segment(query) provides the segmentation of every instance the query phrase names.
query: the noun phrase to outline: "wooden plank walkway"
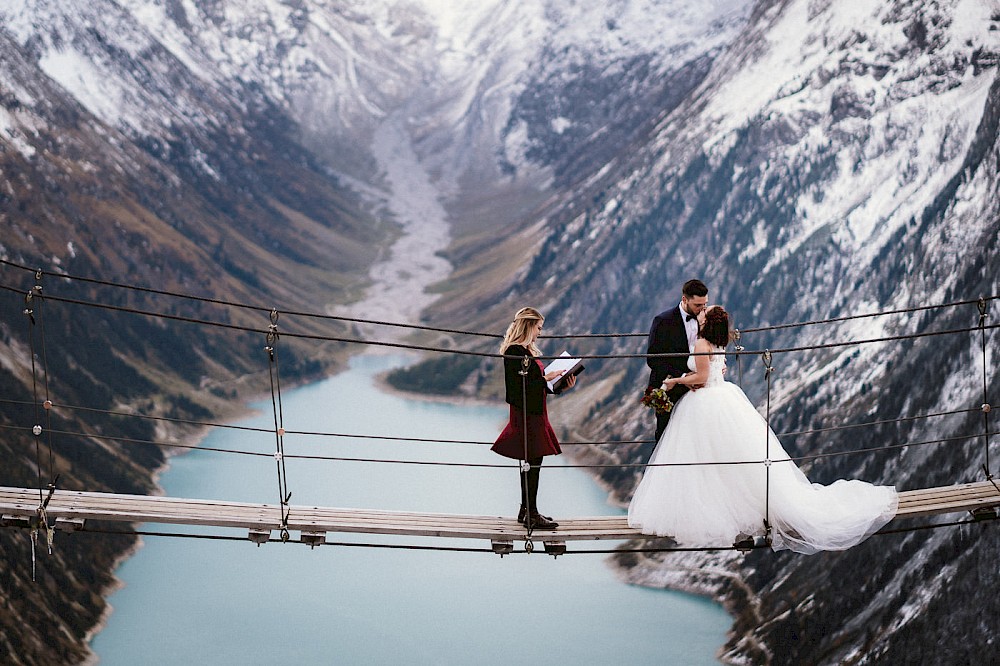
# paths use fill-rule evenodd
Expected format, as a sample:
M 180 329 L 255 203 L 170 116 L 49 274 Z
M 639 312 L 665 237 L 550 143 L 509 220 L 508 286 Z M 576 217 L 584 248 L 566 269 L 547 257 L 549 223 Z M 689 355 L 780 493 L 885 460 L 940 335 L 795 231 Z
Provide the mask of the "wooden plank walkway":
M 47 504 L 46 516 L 59 529 L 80 529 L 87 520 L 224 527 L 249 530 L 249 538 L 260 543 L 267 540 L 273 531 L 281 529 L 280 509 L 277 505 L 61 490 L 56 490 Z M 300 540 L 314 545 L 325 541 L 326 533 L 350 533 L 491 540 L 497 553 L 515 541 L 528 541 L 526 530 L 511 517 L 404 512 L 291 505 L 286 528 L 291 532 L 300 532 Z M 896 520 L 986 510 L 985 517 L 993 517 L 1000 504 L 1000 492 L 989 480 L 943 487 L 902 491 Z M 530 539 L 550 545 L 572 540 L 624 540 L 652 538 L 628 527 L 625 516 L 568 518 L 556 517 L 561 526 L 555 530 L 534 532 Z M 4 525 L 29 526 L 36 516 L 40 498 L 38 489 L 0 487 L 0 513 Z

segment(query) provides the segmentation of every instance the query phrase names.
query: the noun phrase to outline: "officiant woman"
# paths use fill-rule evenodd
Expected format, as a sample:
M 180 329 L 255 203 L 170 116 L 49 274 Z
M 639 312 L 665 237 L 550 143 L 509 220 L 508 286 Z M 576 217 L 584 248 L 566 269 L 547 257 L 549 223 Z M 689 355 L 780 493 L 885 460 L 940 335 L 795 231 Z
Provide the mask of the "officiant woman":
M 547 382 L 561 375 L 563 370 L 544 375 L 544 366 L 537 357 L 541 355 L 536 343 L 545 319 L 537 309 L 526 307 L 517 311 L 507 330 L 499 352 L 505 356 L 504 363 L 506 401 L 510 406 L 509 421 L 491 449 L 495 452 L 509 458 L 527 461 L 529 468 L 520 470 L 521 500 L 518 521 L 530 529 L 549 530 L 557 527 L 558 523 L 538 512 L 537 501 L 540 469 L 544 456 L 561 454 L 561 447 L 547 416 L 546 398 L 550 390 Z M 575 375 L 566 379 L 566 388 L 572 388 L 576 382 Z

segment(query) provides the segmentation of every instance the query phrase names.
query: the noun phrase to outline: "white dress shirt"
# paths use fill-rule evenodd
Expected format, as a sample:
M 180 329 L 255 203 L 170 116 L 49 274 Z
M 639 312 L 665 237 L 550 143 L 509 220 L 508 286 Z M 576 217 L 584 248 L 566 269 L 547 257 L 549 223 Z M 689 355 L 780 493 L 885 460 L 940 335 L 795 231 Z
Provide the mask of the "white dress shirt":
M 699 324 L 696 317 L 689 320 L 687 311 L 683 308 L 683 301 L 679 306 L 686 330 L 689 348 L 689 353 L 694 351 L 699 329 Z

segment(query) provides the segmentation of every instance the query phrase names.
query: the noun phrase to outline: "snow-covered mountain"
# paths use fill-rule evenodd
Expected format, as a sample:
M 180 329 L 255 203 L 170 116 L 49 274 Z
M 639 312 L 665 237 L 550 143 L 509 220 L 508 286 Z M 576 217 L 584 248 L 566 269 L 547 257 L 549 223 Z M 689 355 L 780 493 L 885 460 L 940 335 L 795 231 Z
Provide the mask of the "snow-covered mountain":
M 443 211 L 450 230 L 432 235 L 453 270 L 424 316 L 449 326 L 493 331 L 527 300 L 543 308 L 553 332 L 643 331 L 654 313 L 675 302 L 683 279 L 700 274 L 742 328 L 998 295 L 998 163 L 1000 6 L 984 0 L 900 2 L 617 0 L 607 3 L 411 0 L 89 0 L 4 0 L 0 13 L 0 258 L 192 292 L 211 279 L 213 295 L 302 306 L 356 301 L 367 285 L 367 272 L 399 224 L 405 234 L 419 234 L 422 209 L 407 218 L 394 189 L 417 182 Z M 979 588 L 998 538 L 987 528 L 882 539 L 837 556 L 791 556 L 620 558 L 630 580 L 698 589 L 728 602 L 737 619 L 727 659 L 752 663 L 920 662 L 965 663 L 983 650 L 996 627 L 996 602 Z M 934 339 L 780 355 L 771 405 L 778 430 L 807 429 L 834 417 L 877 420 L 964 407 L 977 400 L 969 340 Z M 88 368 L 87 379 L 64 390 L 115 404 L 159 396 L 155 378 L 180 382 L 174 401 L 182 406 L 205 376 L 227 367 L 234 377 L 253 368 L 220 337 L 166 342 L 162 331 L 113 320 L 117 356 L 100 345 L 83 346 L 65 365 Z M 588 389 L 564 399 L 581 432 L 599 439 L 644 439 L 650 424 L 634 400 L 645 374 L 639 361 L 588 366 Z M 976 479 L 980 450 L 965 443 L 960 452 L 926 448 L 897 458 L 877 455 L 816 461 L 809 472 L 819 482 L 846 475 L 916 487 Z M 971 325 L 979 311 L 962 309 L 749 334 L 747 348 L 777 348 Z M 71 637 L 55 653 L 41 628 L 17 636 L 17 651 L 26 664 L 82 654 L 83 636 L 100 618 L 99 598 L 69 613 L 35 595 L 13 595 L 22 600 L 6 626 L 21 626 L 37 611 Z M 898 440 L 944 438 L 967 434 L 981 415 L 966 415 L 857 433 L 811 435 L 788 444 L 796 451 L 823 452 Z M 66 475 L 118 490 L 146 489 L 159 458 L 108 462 L 105 450 L 92 452 L 108 475 L 78 457 Z M 198 351 L 188 365 L 139 353 L 150 338 Z M 590 458 L 635 462 L 649 454 L 648 444 L 591 450 Z M 3 357 L 25 360 L 28 347 L 4 314 Z M 31 464 L 16 441 L 7 445 L 10 479 L 30 478 Z M 23 387 L 29 380 L 23 362 L 0 364 L 2 386 Z M 494 369 L 469 367 L 465 390 L 489 391 Z M 642 343 L 621 339 L 595 343 L 584 351 L 637 353 Z M 116 553 L 109 547 L 86 574 L 104 586 Z M 603 479 L 624 499 L 635 475 L 608 471 Z M 108 322 L 82 320 L 63 331 L 82 340 Z M 51 573 L 58 587 L 77 585 L 64 573 L 86 565 L 74 563 Z M 395 155 L 405 155 L 412 180 L 387 168 Z M 762 396 L 760 379 L 749 379 L 747 391 Z M 319 371 L 300 356 L 299 373 Z M 3 312 L 21 311 L 11 295 Z
M 497 319 L 529 296 L 549 314 L 548 330 L 575 331 L 583 325 L 596 332 L 644 330 L 654 313 L 677 302 L 682 281 L 700 275 L 712 286 L 711 300 L 726 304 L 742 328 L 938 304 L 1000 294 L 997 191 L 1000 90 L 996 69 L 1000 13 L 996 5 L 965 1 L 909 3 L 827 3 L 789 0 L 757 3 L 743 33 L 713 62 L 710 73 L 644 135 L 615 155 L 593 179 L 544 209 L 532 264 L 495 290 Z M 939 531 L 874 540 L 839 556 L 620 557 L 631 581 L 710 590 L 727 599 L 739 617 L 727 658 L 752 663 L 925 663 L 973 663 L 996 631 L 995 606 L 977 587 L 990 575 L 981 558 L 997 549 L 996 531 Z M 964 437 L 960 447 L 916 447 L 901 452 L 824 458 L 810 464 L 810 478 L 826 483 L 843 476 L 891 483 L 907 489 L 982 480 L 983 364 L 978 339 L 950 336 L 776 355 L 770 409 L 779 433 L 969 409 L 965 414 L 859 430 L 817 433 L 788 441 L 792 452 L 814 454 Z M 963 307 L 744 335 L 747 349 L 777 349 L 976 326 L 980 312 L 974 303 Z M 631 440 L 649 437 L 650 424 L 635 403 L 646 374 L 642 364 L 624 362 L 597 369 L 589 403 L 572 410 L 586 424 L 577 429 L 589 440 Z M 612 447 L 586 457 L 596 462 L 640 462 L 650 454 L 648 446 Z M 743 358 L 749 393 L 764 396 L 763 365 Z M 636 480 L 631 471 L 607 470 L 603 477 L 626 498 Z M 596 353 L 642 353 L 634 339 L 594 346 Z M 440 305 L 441 321 L 453 319 L 466 303 Z M 993 353 L 986 369 L 991 395 L 998 387 Z M 987 334 L 987 349 L 996 348 L 996 331 Z M 966 608 L 954 602 L 959 596 L 976 601 Z M 716 572 L 692 577 L 691 567 Z

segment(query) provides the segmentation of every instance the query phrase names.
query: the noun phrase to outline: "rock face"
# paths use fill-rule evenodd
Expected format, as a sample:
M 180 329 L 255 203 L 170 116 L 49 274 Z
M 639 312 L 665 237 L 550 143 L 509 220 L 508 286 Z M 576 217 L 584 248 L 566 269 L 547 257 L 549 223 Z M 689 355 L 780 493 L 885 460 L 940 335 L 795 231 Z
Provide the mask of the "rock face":
M 0 423 L 4 428 L 0 477 L 6 486 L 44 487 L 58 476 L 58 488 L 154 493 L 154 473 L 165 461 L 164 449 L 141 442 L 196 443 L 197 429 L 176 422 L 120 418 L 108 412 L 137 412 L 151 417 L 203 421 L 267 390 L 267 358 L 262 351 L 268 314 L 58 278 L 60 273 L 178 292 L 259 303 L 282 310 L 315 310 L 355 289 L 390 226 L 372 215 L 371 206 L 301 143 L 295 121 L 251 82 L 221 81 L 152 37 L 120 3 L 13 3 L 0 7 L 0 255 L 0 301 Z M 114 564 L 137 543 L 133 535 L 56 534 L 52 556 L 46 553 L 44 535 L 37 546 L 34 582 L 31 543 L 27 530 L 0 529 L 3 612 L 0 616 L 0 661 L 7 663 L 77 663 L 87 657 L 86 637 L 101 622 Z M 22 313 L 36 266 L 44 269 L 42 294 L 246 327 L 248 333 L 186 326 L 174 321 L 36 298 L 33 328 Z M 304 350 L 286 338 L 281 357 L 286 379 L 320 374 L 340 352 L 334 348 Z M 55 403 L 50 422 L 37 406 L 48 396 Z M 30 434 L 36 422 L 46 426 L 40 439 Z
M 995 70 L 976 65 L 1000 18 L 968 3 L 894 3 L 862 10 L 840 3 L 758 3 L 743 35 L 714 62 L 708 77 L 646 135 L 607 164 L 606 176 L 546 211 L 548 222 L 532 265 L 501 294 L 506 309 L 526 292 L 545 305 L 553 332 L 577 330 L 582 321 L 598 332 L 643 330 L 654 313 L 677 302 L 682 281 L 700 275 L 712 285 L 711 301 L 726 304 L 742 328 L 967 301 L 959 306 L 744 334 L 741 342 L 748 350 L 783 349 L 974 327 L 980 323 L 976 297 L 997 295 L 997 173 L 1000 90 Z M 708 591 L 728 601 L 738 618 L 726 658 L 751 663 L 917 663 L 931 654 L 943 663 L 969 663 L 996 629 L 994 602 L 975 590 L 983 579 L 982 561 L 997 545 L 995 529 L 980 525 L 878 537 L 846 553 L 804 557 L 758 553 L 738 558 L 686 555 L 617 558 L 630 581 Z M 994 360 L 984 361 L 980 333 L 964 333 L 775 354 L 770 404 L 772 423 L 779 433 L 885 420 L 882 425 L 785 437 L 786 446 L 796 455 L 826 454 L 892 445 L 900 448 L 814 459 L 807 470 L 815 482 L 851 477 L 915 488 L 982 479 L 984 456 L 983 392 L 997 389 Z M 615 378 L 582 430 L 588 440 L 633 440 L 651 437 L 652 423 L 635 408 L 646 368 L 625 360 L 587 374 Z M 587 461 L 635 463 L 647 459 L 651 445 L 609 446 L 584 454 Z M 757 356 L 741 359 L 746 391 L 765 402 L 766 388 Z M 631 468 L 601 473 L 624 501 L 636 481 Z M 595 353 L 642 353 L 641 342 L 633 339 L 594 344 Z M 997 342 L 996 330 L 986 330 L 986 350 Z M 962 593 L 978 600 L 970 606 L 955 602 Z M 955 410 L 967 411 L 928 418 L 894 421 Z
M 742 329 L 745 349 L 777 351 L 769 390 L 756 355 L 730 360 L 748 395 L 770 406 L 771 422 L 793 454 L 822 454 L 895 445 L 892 449 L 816 458 L 807 465 L 810 478 L 823 483 L 844 476 L 914 488 L 981 479 L 984 458 L 982 401 L 997 392 L 993 329 L 860 344 L 856 341 L 978 326 L 977 297 L 997 295 L 999 83 L 996 74 L 1000 14 L 973 0 L 867 3 L 794 0 L 747 3 L 632 0 L 600 5 L 495 0 L 446 15 L 420 3 L 130 0 L 80 3 L 10 0 L 0 7 L 0 201 L 1 394 L 0 423 L 7 428 L 0 473 L 4 485 L 44 485 L 58 472 L 60 487 L 149 493 L 162 450 L 98 438 L 102 433 L 139 440 L 191 437 L 194 429 L 60 407 L 52 428 L 77 434 L 54 438 L 52 463 L 35 455 L 33 342 L 22 311 L 36 265 L 46 269 L 42 292 L 267 330 L 267 309 L 314 311 L 359 299 L 370 267 L 397 229 L 390 179 L 372 146 L 390 122 L 403 130 L 450 220 L 452 242 L 444 253 L 455 270 L 424 315 L 431 322 L 465 329 L 500 330 L 512 311 L 529 301 L 545 310 L 551 333 L 645 331 L 653 314 L 677 302 L 682 281 L 701 275 Z M 846 553 L 810 556 L 622 555 L 616 559 L 629 581 L 694 590 L 723 599 L 737 617 L 726 659 L 750 663 L 875 663 L 976 661 L 998 629 L 996 602 L 986 593 L 997 536 L 989 524 L 879 536 Z M 200 328 L 51 301 L 38 309 L 56 404 L 202 420 L 264 390 L 259 335 Z M 131 536 L 59 535 L 53 555 L 41 555 L 33 584 L 27 533 L 2 529 L 4 560 L 0 651 L 12 663 L 75 662 L 86 657 L 85 637 L 101 619 L 112 564 L 135 543 Z M 636 402 L 646 374 L 641 357 L 588 363 L 585 389 L 560 400 L 581 439 L 638 442 L 588 447 L 579 459 L 634 464 L 648 458 L 652 423 Z M 54 276 L 58 272 L 266 305 L 264 313 L 144 294 Z M 321 373 L 342 349 L 283 341 L 283 371 L 297 378 Z M 493 366 L 462 364 L 445 382 L 473 394 L 496 389 Z M 567 342 L 590 354 L 642 354 L 641 337 Z M 635 468 L 603 468 L 600 479 L 625 502 L 637 479 Z M 280 326 L 307 333 L 343 333 L 339 323 L 282 318 Z M 830 318 L 830 324 L 771 329 L 772 324 Z M 883 422 L 850 430 L 815 430 L 857 422 Z M 860 319 L 845 316 L 888 311 L 898 314 Z

